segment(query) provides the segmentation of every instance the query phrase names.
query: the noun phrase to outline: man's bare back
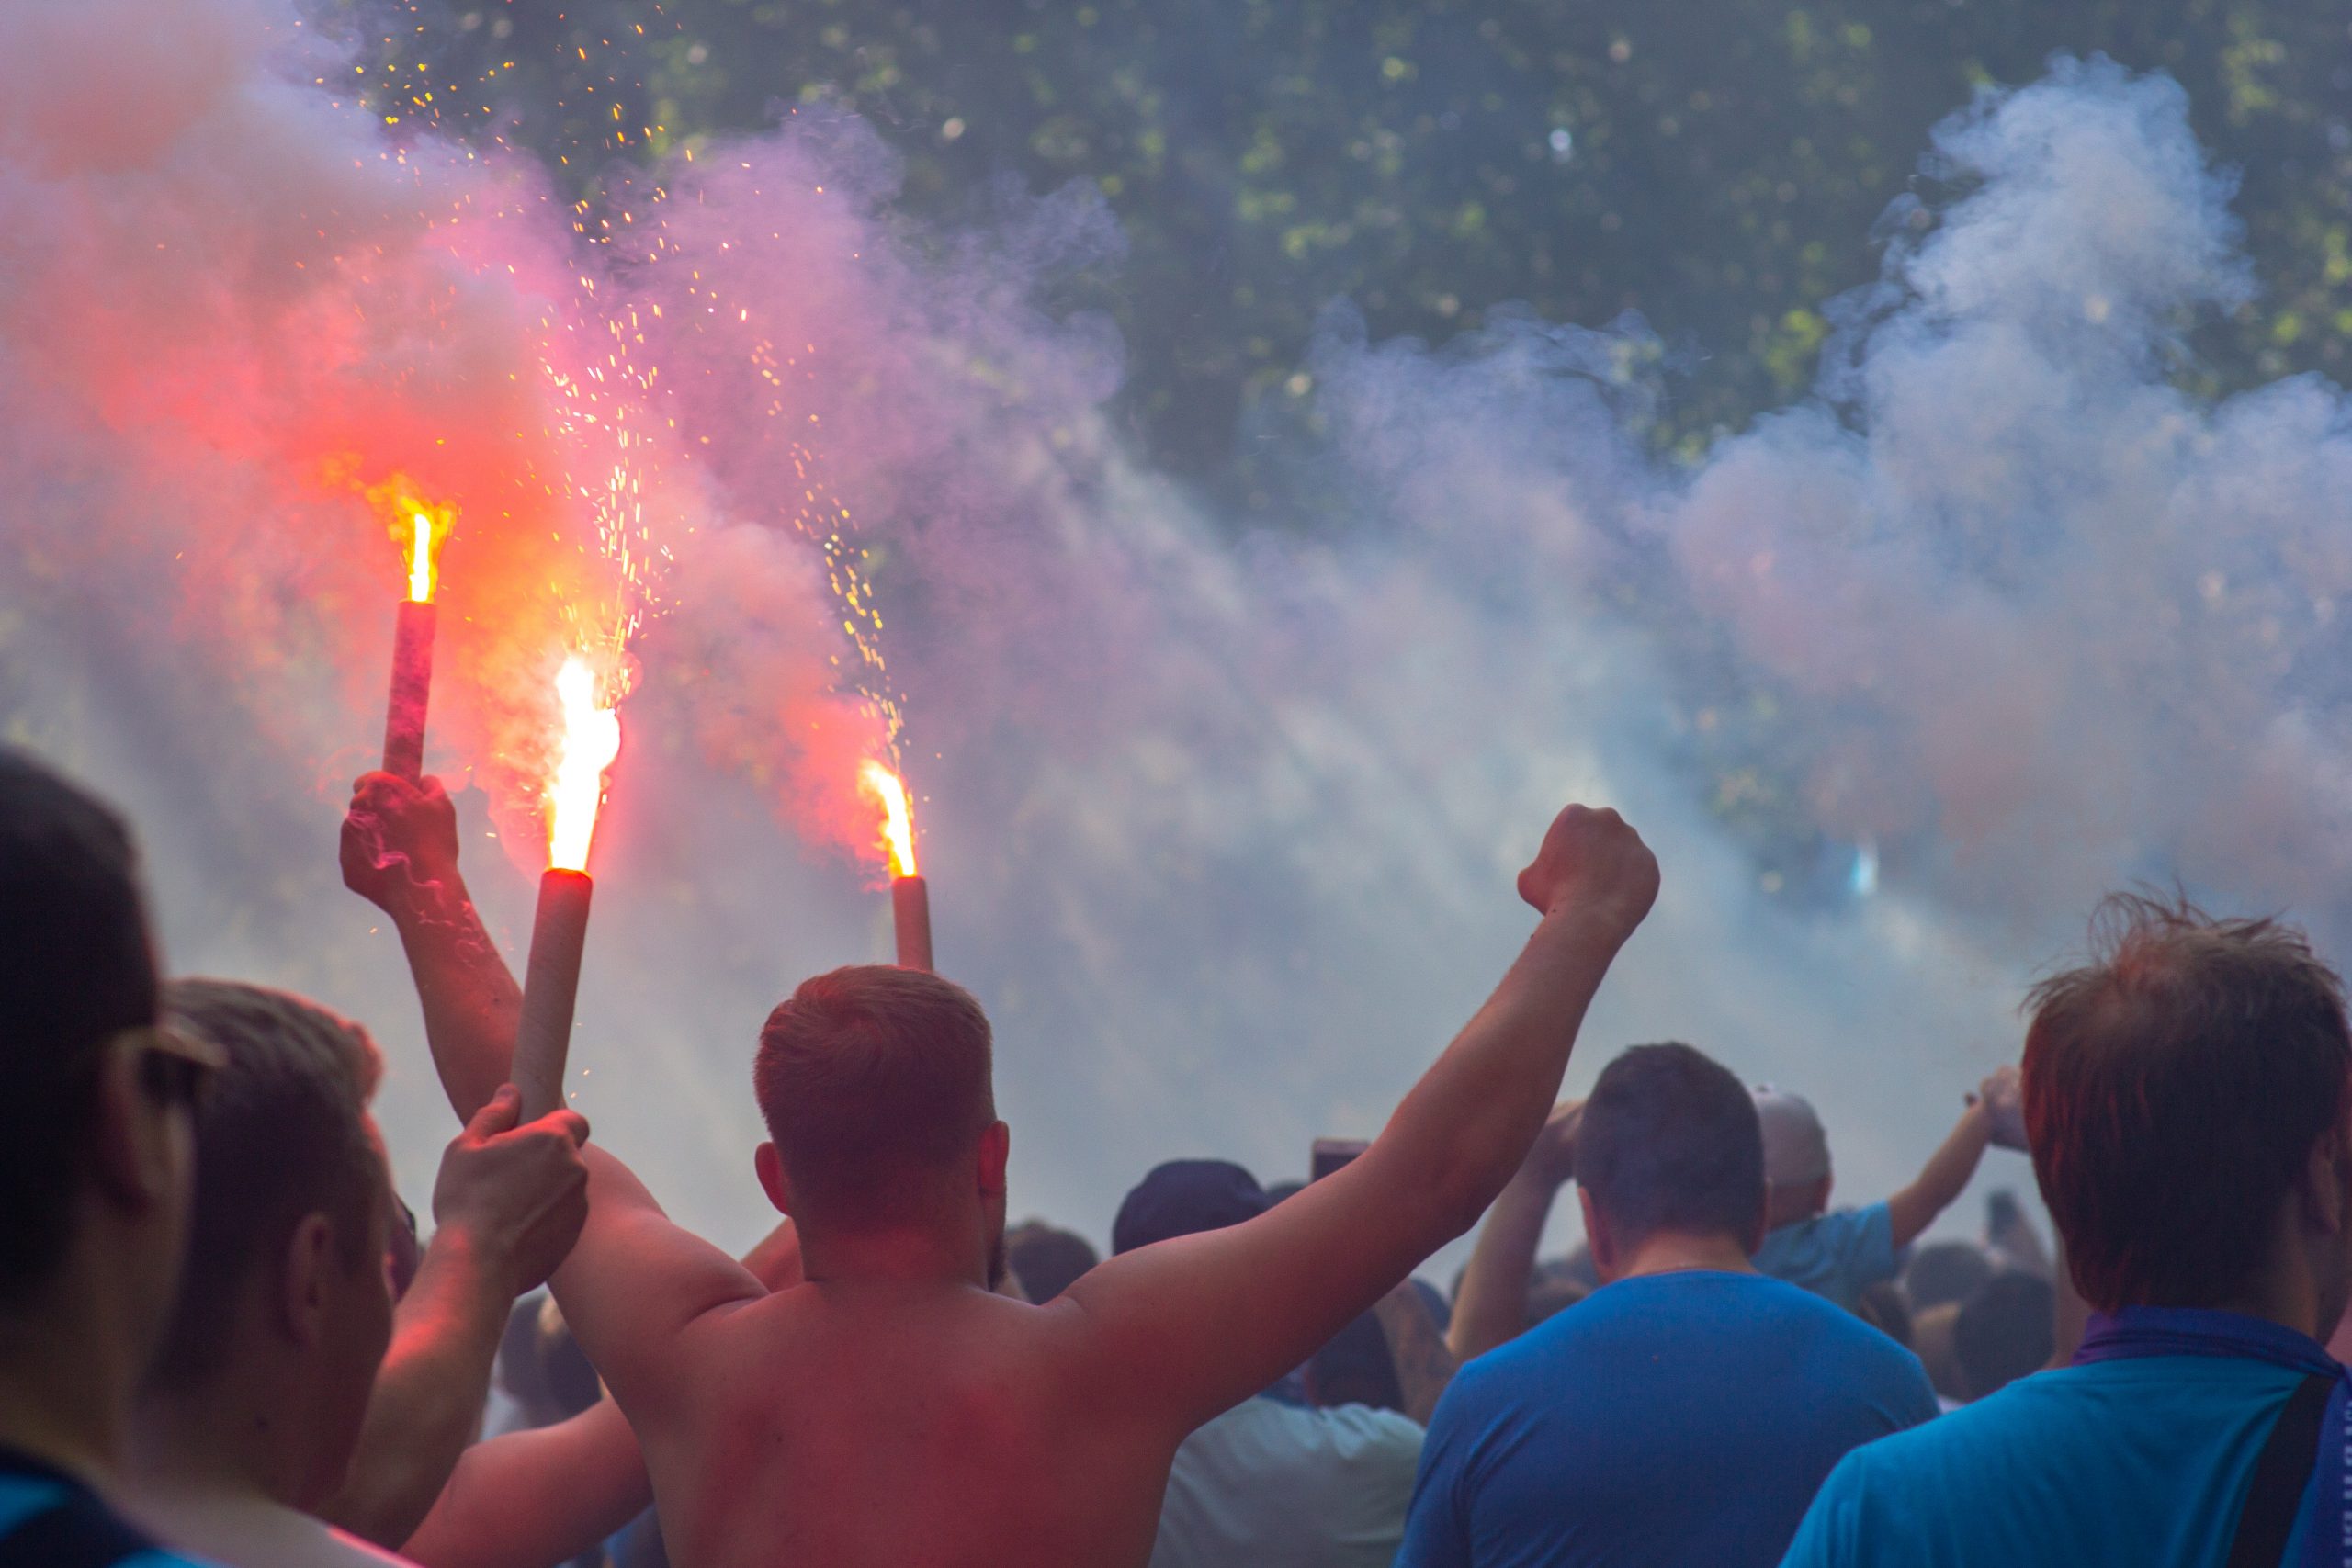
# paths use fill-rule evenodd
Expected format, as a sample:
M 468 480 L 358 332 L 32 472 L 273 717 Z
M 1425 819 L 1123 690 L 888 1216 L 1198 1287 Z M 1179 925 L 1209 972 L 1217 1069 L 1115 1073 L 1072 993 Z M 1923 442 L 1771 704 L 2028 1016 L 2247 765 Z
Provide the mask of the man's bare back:
M 789 1563 L 985 1565 L 1016 1559 L 1039 1565 L 1141 1562 L 1148 1557 L 1176 1441 L 1148 1422 L 1122 1421 L 1106 1390 L 1072 1386 L 1081 1309 L 1066 1299 L 1040 1309 L 970 1285 L 806 1284 L 707 1319 L 681 1339 L 675 1385 L 638 1425 L 674 1561 L 714 1568 Z
M 1656 861 L 1615 813 L 1566 808 L 1518 886 L 1544 919 L 1501 984 L 1358 1160 L 1246 1224 L 1141 1247 L 1102 1263 L 1042 1308 L 990 1294 L 989 1260 L 1001 1241 L 1009 1134 L 992 1119 L 906 1172 L 910 1199 L 887 1222 L 855 1220 L 840 1192 L 820 1202 L 807 1149 L 760 1148 L 761 1178 L 777 1206 L 798 1220 L 808 1281 L 772 1295 L 741 1266 L 670 1222 L 624 1164 L 590 1145 L 590 1223 L 553 1283 L 570 1325 L 639 1436 L 674 1560 L 700 1568 L 809 1563 L 833 1568 L 1112 1568 L 1148 1561 L 1173 1452 L 1189 1431 L 1278 1380 L 1477 1217 L 1519 1166 L 1553 1104 L 1586 1004 L 1657 892 Z M 465 898 L 447 796 L 378 774 L 363 780 L 345 832 L 345 880 L 391 913 L 408 946 L 440 1075 L 461 1115 L 504 1080 L 519 994 Z M 881 998 L 837 1030 L 846 1066 L 807 1081 L 900 1089 L 927 1058 L 929 1040 L 899 1041 L 900 1056 L 869 1072 L 855 1055 L 891 1019 L 971 1019 L 986 1063 L 986 1026 L 968 997 L 946 983 L 894 970 L 845 970 L 810 981 L 770 1019 L 770 1031 L 813 991 Z

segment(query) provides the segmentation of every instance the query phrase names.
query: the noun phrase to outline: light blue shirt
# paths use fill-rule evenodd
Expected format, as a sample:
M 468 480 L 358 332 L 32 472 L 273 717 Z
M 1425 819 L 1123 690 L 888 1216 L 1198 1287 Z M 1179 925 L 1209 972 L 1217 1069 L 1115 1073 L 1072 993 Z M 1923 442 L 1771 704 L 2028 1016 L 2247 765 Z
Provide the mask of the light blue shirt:
M 1804 1521 L 1782 1568 L 1854 1568 L 1896 1563 L 1911 1568 L 2215 1568 L 2225 1560 L 2258 1454 L 2302 1371 L 2243 1357 L 2166 1356 L 2097 1362 L 2036 1374 L 1932 1423 L 1853 1452 L 1833 1472 Z M 2300 1518 L 2285 1561 L 2297 1562 L 2307 1527 Z
M 1401 1535 L 1423 1439 L 1422 1427 L 1399 1413 L 1356 1404 L 1311 1409 L 1261 1396 L 1245 1402 L 1191 1433 L 1175 1455 L 1149 1568 L 1389 1568 Z
M 1797 1288 L 1750 1273 L 1693 1269 L 1618 1280 L 1460 1371 L 1433 1416 L 1397 1568 L 1771 1568 L 1824 1477 L 1854 1447 L 1935 1416 L 1936 1401 L 1917 1358 L 1860 1319 Z
M 1890 1207 L 1883 1201 L 1860 1209 L 1836 1211 L 1770 1231 L 1752 1260 L 1758 1271 L 1812 1292 L 1852 1311 L 1863 1289 L 1894 1277 L 1902 1264 L 1893 1241 Z

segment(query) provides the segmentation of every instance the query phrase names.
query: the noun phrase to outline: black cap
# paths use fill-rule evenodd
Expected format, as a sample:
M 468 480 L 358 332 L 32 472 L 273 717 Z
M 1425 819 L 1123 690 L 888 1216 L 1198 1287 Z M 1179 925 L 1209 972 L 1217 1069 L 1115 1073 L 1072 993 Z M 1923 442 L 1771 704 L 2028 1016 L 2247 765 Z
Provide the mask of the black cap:
M 1166 1162 L 1154 1168 L 1125 1199 L 1113 1225 L 1114 1255 L 1171 1238 L 1235 1225 L 1263 1213 L 1272 1202 L 1250 1172 L 1237 1164 L 1219 1160 L 1189 1159 Z

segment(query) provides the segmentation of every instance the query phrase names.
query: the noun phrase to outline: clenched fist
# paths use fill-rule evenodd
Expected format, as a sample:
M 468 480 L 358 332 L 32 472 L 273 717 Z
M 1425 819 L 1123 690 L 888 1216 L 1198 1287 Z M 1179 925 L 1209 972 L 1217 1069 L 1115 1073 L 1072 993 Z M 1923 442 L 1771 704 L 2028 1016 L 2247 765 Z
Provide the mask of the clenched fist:
M 588 1134 L 588 1123 L 576 1113 L 561 1110 L 518 1127 L 520 1095 L 514 1086 L 505 1085 L 479 1111 L 445 1153 L 434 1194 L 434 1212 L 438 1229 L 461 1233 L 491 1266 L 508 1269 L 517 1296 L 541 1284 L 562 1262 L 582 1228 L 588 1213 L 587 1171 L 579 1151 Z
M 1534 862 L 1519 874 L 1518 889 L 1522 898 L 1546 916 L 1567 908 L 1600 921 L 1621 941 L 1640 924 L 1653 905 L 1659 888 L 1659 873 L 1656 859 L 1636 832 L 1612 809 L 1569 805 L 1555 818 Z
M 428 776 L 415 784 L 390 773 L 375 772 L 358 778 L 341 831 L 340 858 L 345 886 L 390 913 L 398 914 L 400 904 L 430 895 L 443 883 L 456 877 L 458 852 L 455 807 L 439 780 Z

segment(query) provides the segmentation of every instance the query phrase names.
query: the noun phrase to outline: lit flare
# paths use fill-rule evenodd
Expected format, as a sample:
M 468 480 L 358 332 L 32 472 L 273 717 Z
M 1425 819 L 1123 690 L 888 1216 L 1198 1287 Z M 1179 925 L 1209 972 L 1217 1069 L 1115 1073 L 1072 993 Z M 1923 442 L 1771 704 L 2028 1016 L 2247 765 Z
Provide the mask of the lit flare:
M 909 878 L 918 875 L 909 803 L 902 781 L 895 773 L 878 761 L 868 761 L 862 765 L 861 784 L 880 801 L 886 814 L 881 835 L 888 852 L 893 877 Z
M 410 580 L 409 598 L 413 603 L 433 603 L 435 586 L 435 530 L 432 517 L 426 512 L 419 511 L 412 514 L 413 536 L 408 554 Z
M 548 790 L 549 812 L 549 865 L 556 869 L 583 872 L 604 793 L 605 772 L 618 755 L 621 728 L 616 709 L 599 704 L 596 673 L 583 658 L 574 655 L 567 659 L 555 679 L 564 725 L 560 759 Z

